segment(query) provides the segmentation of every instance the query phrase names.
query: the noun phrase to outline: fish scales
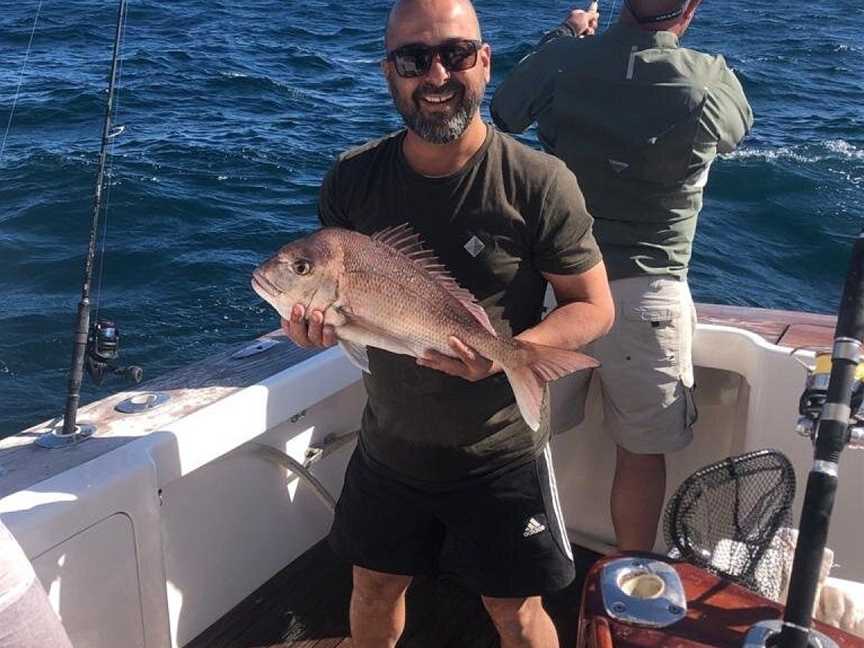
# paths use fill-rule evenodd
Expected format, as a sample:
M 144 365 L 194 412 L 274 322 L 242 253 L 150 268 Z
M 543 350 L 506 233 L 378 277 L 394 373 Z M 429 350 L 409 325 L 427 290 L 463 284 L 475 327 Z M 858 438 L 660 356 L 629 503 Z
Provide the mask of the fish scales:
M 421 352 L 430 349 L 453 355 L 448 343 L 449 335 L 454 335 L 480 351 L 494 345 L 495 340 L 458 300 L 425 271 L 403 255 L 393 252 L 392 248 L 370 240 L 367 244 L 350 247 L 346 253 L 344 286 L 339 295 L 349 311 L 381 328 L 386 328 L 390 325 L 398 326 L 406 338 L 410 339 L 415 350 Z

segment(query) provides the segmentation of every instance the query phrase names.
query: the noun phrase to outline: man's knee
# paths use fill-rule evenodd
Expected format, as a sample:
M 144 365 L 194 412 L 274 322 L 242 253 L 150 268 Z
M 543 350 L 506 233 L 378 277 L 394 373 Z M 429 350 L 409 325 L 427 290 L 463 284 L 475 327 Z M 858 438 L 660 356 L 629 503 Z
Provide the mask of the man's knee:
M 505 637 L 520 639 L 524 637 L 535 621 L 538 615 L 544 614 L 541 598 L 537 596 L 525 598 L 494 598 L 483 596 L 482 601 L 500 634 Z
M 619 445 L 616 448 L 616 457 L 619 465 L 634 466 L 652 466 L 661 463 L 665 463 L 665 454 L 661 453 L 640 453 L 632 452 Z
M 369 604 L 378 604 L 385 606 L 391 605 L 400 599 L 404 594 L 412 580 L 412 576 L 389 574 L 366 569 L 355 565 L 353 571 L 353 596 L 362 602 Z

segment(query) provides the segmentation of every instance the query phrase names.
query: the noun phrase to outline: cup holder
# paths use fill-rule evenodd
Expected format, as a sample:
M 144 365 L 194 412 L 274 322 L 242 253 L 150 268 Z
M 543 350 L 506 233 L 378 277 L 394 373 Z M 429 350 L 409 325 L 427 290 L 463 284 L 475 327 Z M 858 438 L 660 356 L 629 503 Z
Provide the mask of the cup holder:
M 687 608 L 686 597 L 680 578 L 672 566 L 662 561 L 640 558 L 619 558 L 608 562 L 603 566 L 601 574 L 601 592 L 605 609 L 609 617 L 634 625 L 657 628 L 666 627 L 686 617 Z
M 655 599 L 661 596 L 666 588 L 664 580 L 655 574 L 644 570 L 637 569 L 620 574 L 618 578 L 618 585 L 621 590 L 629 596 L 640 599 Z

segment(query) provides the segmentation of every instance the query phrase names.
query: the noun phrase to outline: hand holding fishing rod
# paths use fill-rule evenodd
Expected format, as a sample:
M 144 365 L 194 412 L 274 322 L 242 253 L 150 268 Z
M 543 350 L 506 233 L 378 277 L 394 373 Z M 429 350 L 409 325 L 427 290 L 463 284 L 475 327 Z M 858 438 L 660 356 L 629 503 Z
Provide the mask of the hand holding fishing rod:
M 587 36 L 592 36 L 596 33 L 599 26 L 599 19 L 598 2 L 593 0 L 586 10 L 580 9 L 573 9 L 564 21 L 543 35 L 537 44 L 538 48 L 553 40 L 562 37 L 568 37 L 583 38 Z
M 595 34 L 599 24 L 599 19 L 598 2 L 595 0 L 589 6 L 587 10 L 576 9 L 572 10 L 565 23 L 574 33 L 578 37 L 592 36 Z

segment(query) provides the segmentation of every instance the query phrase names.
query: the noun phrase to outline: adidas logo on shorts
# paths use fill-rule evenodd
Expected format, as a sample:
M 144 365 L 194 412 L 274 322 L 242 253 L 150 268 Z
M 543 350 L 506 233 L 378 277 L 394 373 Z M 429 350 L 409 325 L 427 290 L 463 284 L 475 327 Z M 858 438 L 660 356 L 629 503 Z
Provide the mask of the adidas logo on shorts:
M 546 530 L 546 526 L 538 521 L 532 516 L 528 521 L 527 525 L 523 533 L 523 537 L 529 537 L 537 534 L 545 530 Z

